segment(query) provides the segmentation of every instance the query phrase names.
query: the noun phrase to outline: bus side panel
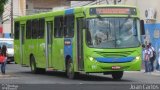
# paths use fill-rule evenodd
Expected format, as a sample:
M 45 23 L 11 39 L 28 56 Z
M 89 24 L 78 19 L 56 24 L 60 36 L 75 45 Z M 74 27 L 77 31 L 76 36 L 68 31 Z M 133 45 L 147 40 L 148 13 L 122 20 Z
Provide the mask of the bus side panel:
M 14 40 L 14 57 L 15 63 L 21 64 L 19 63 L 21 63 L 20 60 L 20 41 L 18 40 Z
M 38 48 L 37 44 L 38 46 L 37 39 L 32 39 L 30 44 L 30 48 L 32 52 L 30 53 L 32 53 L 34 57 L 36 62 L 36 66 L 39 68 L 41 63 L 39 59 L 37 58 L 39 57 L 38 52 Z
M 31 47 L 32 49 L 31 45 L 31 42 L 33 41 L 29 40 L 26 39 L 25 42 L 25 56 L 24 54 L 25 58 L 26 61 L 24 62 L 27 62 L 27 65 L 30 66 L 30 55 L 31 53 L 30 52 L 32 51 Z
M 37 48 L 38 46 L 37 51 L 39 51 L 35 54 L 37 54 L 36 60 L 37 58 L 38 67 L 41 68 L 46 68 L 46 62 L 45 49 L 45 43 L 44 39 L 38 39 L 37 42 Z
M 60 70 L 64 70 L 65 65 L 64 54 L 64 50 L 63 52 L 64 48 L 64 39 L 62 38 L 54 38 L 53 43 L 53 61 L 54 59 L 53 67 L 56 69 Z

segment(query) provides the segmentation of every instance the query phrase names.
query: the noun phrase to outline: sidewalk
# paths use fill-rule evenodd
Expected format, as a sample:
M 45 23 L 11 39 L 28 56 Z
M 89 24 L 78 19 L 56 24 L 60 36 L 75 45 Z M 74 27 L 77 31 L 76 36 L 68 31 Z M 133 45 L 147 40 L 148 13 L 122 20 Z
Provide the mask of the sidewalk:
M 140 71 L 124 71 L 127 73 L 142 73 L 146 74 L 148 73 L 143 73 L 146 71 L 143 69 Z M 155 71 L 148 74 L 152 75 L 160 76 L 160 71 L 155 70 Z
M 151 75 L 155 75 L 160 76 L 160 71 L 159 71 L 155 69 L 153 70 L 155 71 L 151 72 Z M 145 71 L 145 67 L 143 62 L 142 67 L 142 68 L 141 72 L 144 73 Z
M 151 72 L 151 75 L 155 75 L 160 76 L 160 71 L 154 70 L 155 71 Z M 146 71 L 144 69 L 140 71 L 143 73 Z

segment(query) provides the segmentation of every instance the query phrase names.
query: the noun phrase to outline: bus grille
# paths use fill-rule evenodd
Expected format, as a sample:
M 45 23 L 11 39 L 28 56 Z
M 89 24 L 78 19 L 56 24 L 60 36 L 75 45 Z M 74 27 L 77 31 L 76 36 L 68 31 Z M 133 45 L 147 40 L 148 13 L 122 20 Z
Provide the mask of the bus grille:
M 130 55 L 136 51 L 136 50 L 132 51 L 125 51 L 121 52 L 123 51 L 119 52 L 103 52 L 95 51 L 96 53 L 104 57 L 126 57 Z

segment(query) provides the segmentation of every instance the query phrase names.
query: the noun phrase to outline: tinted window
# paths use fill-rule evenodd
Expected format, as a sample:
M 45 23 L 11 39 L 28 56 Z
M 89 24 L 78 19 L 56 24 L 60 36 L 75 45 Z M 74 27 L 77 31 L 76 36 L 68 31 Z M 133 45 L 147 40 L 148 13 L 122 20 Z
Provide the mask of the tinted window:
M 28 20 L 26 26 L 26 37 L 27 39 L 31 39 L 32 34 L 31 29 L 32 31 L 32 21 L 30 20 Z
M 72 15 L 68 15 L 70 16 L 65 16 L 65 20 L 64 29 L 64 37 L 73 37 L 74 33 L 74 16 Z
M 14 37 L 15 39 L 19 39 L 19 36 L 20 24 L 19 22 L 15 22 L 14 27 Z
M 36 20 L 32 20 L 32 28 L 33 26 L 32 31 L 32 39 L 36 39 L 38 35 L 37 32 L 38 34 L 37 29 L 39 25 L 38 24 L 38 20 L 34 19 Z
M 55 17 L 54 24 L 54 36 L 58 38 L 63 37 L 64 24 L 63 26 L 64 22 L 64 21 L 63 17 Z
M 27 21 L 26 32 L 26 38 L 29 39 L 33 38 L 34 39 L 39 38 L 43 38 L 44 36 L 45 20 L 43 19 L 35 19 L 33 20 L 29 20 Z
M 43 19 L 39 19 L 39 24 L 37 25 L 40 25 L 36 28 L 38 28 L 38 38 L 43 38 L 44 36 L 45 23 L 45 19 L 41 18 Z

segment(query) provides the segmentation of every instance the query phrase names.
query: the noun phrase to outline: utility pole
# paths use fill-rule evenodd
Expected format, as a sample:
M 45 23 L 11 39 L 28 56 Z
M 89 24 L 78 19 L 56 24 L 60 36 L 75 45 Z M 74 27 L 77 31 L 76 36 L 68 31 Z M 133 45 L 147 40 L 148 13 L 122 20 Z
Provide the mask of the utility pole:
M 11 8 L 10 15 L 11 17 L 10 16 L 11 20 L 11 38 L 13 38 L 13 0 L 11 0 Z
M 109 4 L 108 0 L 106 0 L 106 3 Z
M 117 3 L 117 0 L 114 0 L 114 5 L 118 4 Z

